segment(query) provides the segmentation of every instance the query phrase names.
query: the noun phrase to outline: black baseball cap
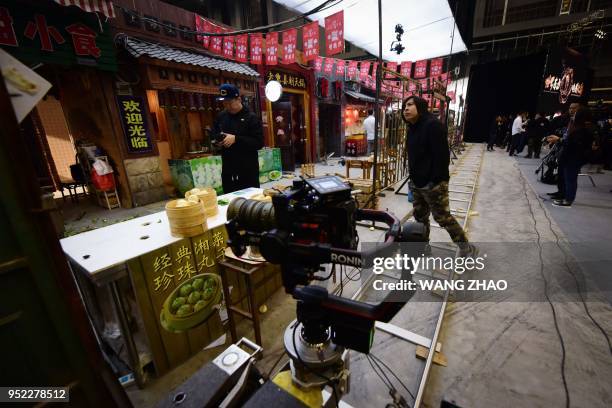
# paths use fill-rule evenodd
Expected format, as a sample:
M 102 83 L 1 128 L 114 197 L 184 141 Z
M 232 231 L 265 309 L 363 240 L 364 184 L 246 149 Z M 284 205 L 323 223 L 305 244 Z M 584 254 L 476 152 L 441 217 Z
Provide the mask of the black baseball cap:
M 224 84 L 219 87 L 219 94 L 216 98 L 216 100 L 221 101 L 229 99 L 231 99 L 239 97 L 240 95 L 239 91 L 237 87 L 231 84 L 227 83 Z

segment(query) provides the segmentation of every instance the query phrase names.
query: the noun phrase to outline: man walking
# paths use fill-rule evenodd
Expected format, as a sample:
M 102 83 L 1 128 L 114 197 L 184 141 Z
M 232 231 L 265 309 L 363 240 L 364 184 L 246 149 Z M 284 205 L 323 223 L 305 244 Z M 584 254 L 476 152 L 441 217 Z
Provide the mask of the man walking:
M 373 110 L 369 109 L 368 112 L 368 117 L 364 120 L 363 125 L 366 133 L 367 139 L 367 154 L 369 155 L 374 152 L 375 132 L 375 118 L 373 114 Z
M 524 131 L 524 121 L 526 117 L 526 113 L 524 111 L 520 111 L 517 115 L 512 124 L 511 141 L 510 140 L 511 145 L 509 153 L 509 156 L 514 156 L 516 151 L 517 153 L 521 144 L 522 134 Z
M 473 245 L 469 244 L 464 230 L 450 213 L 448 191 L 450 153 L 448 143 L 446 127 L 428 112 L 426 100 L 414 95 L 403 101 L 403 119 L 408 125 L 407 149 L 410 178 L 410 188 L 413 192 L 414 198 L 413 206 L 415 219 L 425 225 L 427 237 L 429 239 L 430 225 L 429 217 L 431 213 L 438 224 L 448 232 L 451 238 L 460 248 L 460 256 L 473 256 L 476 251 Z
M 258 150 L 263 147 L 263 132 L 261 123 L 258 117 L 242 104 L 238 88 L 231 84 L 222 84 L 217 99 L 222 101 L 224 109 L 215 120 L 212 133 L 213 137 L 221 148 L 222 164 L 222 181 L 224 193 L 228 193 L 250 187 L 259 187 L 259 177 Z

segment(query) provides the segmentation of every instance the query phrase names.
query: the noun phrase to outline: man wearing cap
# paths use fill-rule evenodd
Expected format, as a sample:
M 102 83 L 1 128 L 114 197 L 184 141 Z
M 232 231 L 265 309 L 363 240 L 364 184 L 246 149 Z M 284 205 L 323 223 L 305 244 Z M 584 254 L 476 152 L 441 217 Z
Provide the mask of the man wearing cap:
M 213 125 L 212 135 L 221 149 L 222 161 L 222 179 L 224 194 L 250 187 L 259 187 L 259 179 L 258 150 L 263 147 L 263 133 L 261 123 L 257 115 L 249 111 L 247 107 L 243 106 L 238 89 L 233 84 L 223 84 L 220 88 L 217 100 L 222 101 L 224 109 L 216 119 Z

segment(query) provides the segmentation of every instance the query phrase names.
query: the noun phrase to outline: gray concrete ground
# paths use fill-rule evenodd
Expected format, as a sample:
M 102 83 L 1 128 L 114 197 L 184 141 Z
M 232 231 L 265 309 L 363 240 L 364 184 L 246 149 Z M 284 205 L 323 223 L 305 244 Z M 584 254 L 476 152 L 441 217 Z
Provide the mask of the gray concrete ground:
M 478 215 L 471 218 L 468 228 L 470 240 L 495 254 L 496 263 L 486 271 L 486 278 L 506 278 L 517 288 L 513 294 L 469 302 L 459 301 L 449 304 L 439 340 L 448 362 L 448 367 L 433 366 L 423 406 L 438 407 L 443 399 L 464 407 L 562 406 L 566 403 L 561 374 L 561 346 L 553 321 L 551 307 L 544 298 L 544 285 L 539 258 L 538 233 L 545 267 L 543 271 L 566 349 L 565 371 L 572 407 L 612 407 L 612 356 L 604 337 L 587 316 L 576 292 L 571 272 L 577 274 L 579 283 L 588 289 L 588 309 L 608 334 L 612 336 L 612 310 L 601 290 L 606 288 L 609 271 L 609 233 L 611 223 L 609 193 L 612 178 L 609 173 L 594 176 L 598 188 L 589 187 L 588 181 L 581 179 L 577 201 L 572 209 L 553 208 L 536 195 L 553 189 L 535 181 L 533 174 L 537 161 L 511 158 L 500 151 L 485 154 L 474 209 Z M 267 303 L 269 311 L 263 316 L 264 358 L 257 364 L 263 372 L 268 372 L 279 358 L 284 362 L 281 333 L 295 315 L 295 302 L 279 290 Z M 372 351 L 396 371 L 414 395 L 424 363 L 415 358 L 415 346 L 377 330 Z M 151 406 L 222 350 L 223 346 L 200 353 L 161 378 L 151 380 L 143 391 L 131 386 L 127 391 L 135 406 Z M 356 407 L 383 407 L 389 400 L 388 393 L 362 355 L 352 352 L 352 390 L 345 400 Z M 423 336 L 432 336 L 440 298 L 420 291 L 391 322 Z M 409 214 L 411 207 L 405 197 L 387 192 L 380 205 L 402 218 Z M 383 231 L 359 227 L 362 242 L 379 240 Z M 585 261 L 591 253 L 578 243 L 595 242 L 599 261 L 595 266 Z M 345 171 L 339 166 L 317 165 L 317 175 Z M 448 242 L 448 234 L 434 227 L 431 241 Z M 578 262 L 570 262 L 569 273 L 564 262 L 563 248 L 572 257 L 578 252 Z M 358 282 L 350 282 L 343 288 L 345 296 L 350 296 L 360 286 Z M 252 336 L 251 328 L 244 322 L 238 328 L 239 335 Z M 150 212 L 159 211 L 163 206 L 151 206 Z M 100 218 L 92 210 L 91 219 Z M 120 216 L 134 215 L 128 211 Z

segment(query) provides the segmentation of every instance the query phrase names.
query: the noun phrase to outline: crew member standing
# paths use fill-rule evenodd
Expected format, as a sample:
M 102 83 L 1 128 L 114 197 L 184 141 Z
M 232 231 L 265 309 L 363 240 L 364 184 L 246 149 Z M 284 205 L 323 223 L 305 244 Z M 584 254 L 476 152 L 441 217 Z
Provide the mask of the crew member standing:
M 367 154 L 369 155 L 374 152 L 375 132 L 375 118 L 373 114 L 373 110 L 368 110 L 368 114 L 367 118 L 363 122 L 364 129 L 366 133 L 367 139 Z
M 469 243 L 465 232 L 450 212 L 448 190 L 450 153 L 448 143 L 446 127 L 428 112 L 426 99 L 413 95 L 403 101 L 403 119 L 408 125 L 407 143 L 410 184 L 410 188 L 413 192 L 414 198 L 413 206 L 415 220 L 425 225 L 427 238 L 429 239 L 430 225 L 429 217 L 431 213 L 438 224 L 448 232 L 451 238 L 461 248 L 460 256 L 473 256 L 476 252 L 474 247 Z
M 247 107 L 243 106 L 238 89 L 232 84 L 222 84 L 217 99 L 222 101 L 224 109 L 215 120 L 213 127 L 213 136 L 217 141 L 217 145 L 221 147 L 222 165 L 222 179 L 224 194 L 250 187 L 259 187 L 259 177 L 258 150 L 263 147 L 263 132 L 261 123 L 257 115 L 249 111 Z

